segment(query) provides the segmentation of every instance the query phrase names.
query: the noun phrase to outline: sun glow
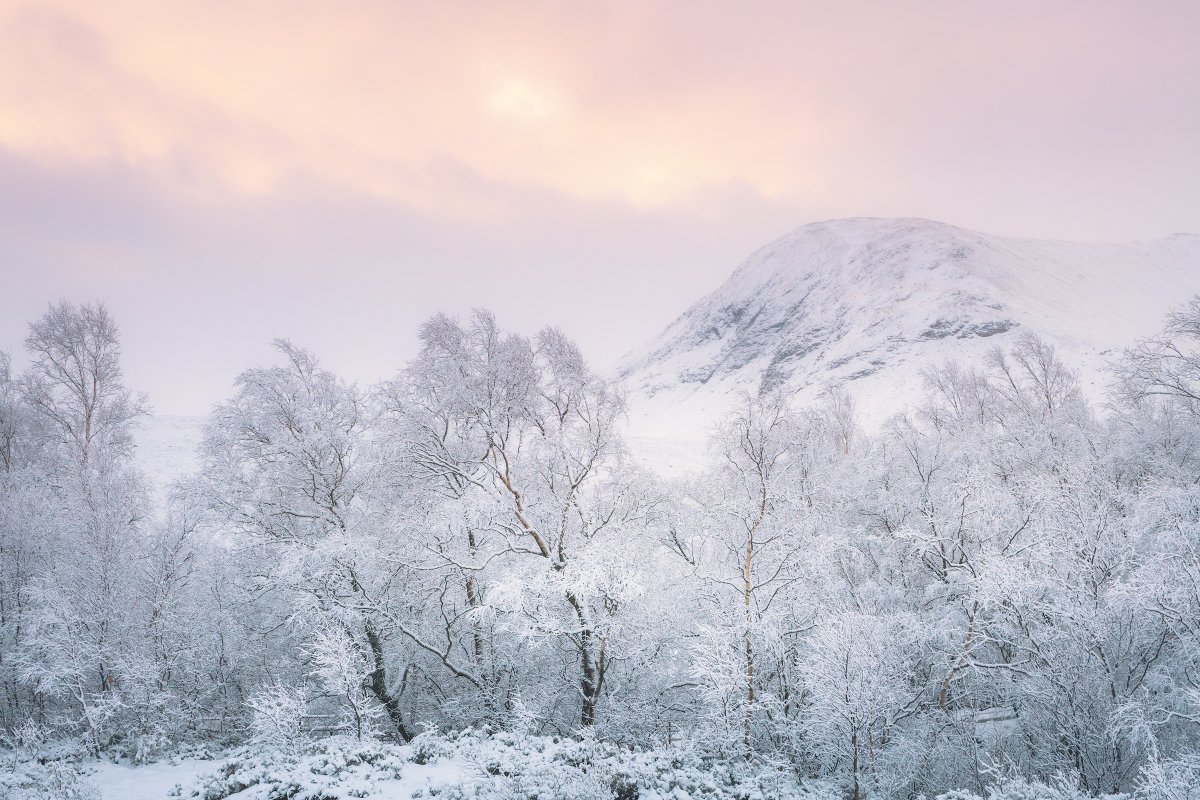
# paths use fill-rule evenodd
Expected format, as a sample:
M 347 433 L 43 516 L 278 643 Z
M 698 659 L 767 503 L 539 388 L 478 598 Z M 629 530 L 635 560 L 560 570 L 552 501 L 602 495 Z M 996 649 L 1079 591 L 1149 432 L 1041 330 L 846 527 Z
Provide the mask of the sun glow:
M 547 119 L 555 112 L 557 104 L 549 92 L 539 89 L 528 83 L 515 80 L 501 82 L 489 95 L 487 101 L 487 107 L 492 113 L 501 118 L 520 122 L 529 121 L 535 122 Z

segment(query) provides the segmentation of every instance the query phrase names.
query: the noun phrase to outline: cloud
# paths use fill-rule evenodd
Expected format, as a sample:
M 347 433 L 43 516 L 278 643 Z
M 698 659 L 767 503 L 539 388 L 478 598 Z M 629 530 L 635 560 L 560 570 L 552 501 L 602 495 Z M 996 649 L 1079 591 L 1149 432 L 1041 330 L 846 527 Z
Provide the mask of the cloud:
M 741 6 L 707 0 L 595 3 L 396 3 L 371 0 L 50 1 L 0 4 L 0 347 L 19 345 L 24 324 L 56 296 L 108 300 L 126 327 L 130 365 L 166 408 L 203 410 L 273 336 L 292 335 L 364 381 L 384 375 L 403 361 L 417 323 L 430 312 L 490 305 L 517 327 L 564 321 L 595 361 L 606 364 L 650 336 L 769 238 L 813 219 L 847 216 L 924 216 L 1000 234 L 1110 240 L 1200 229 L 1200 48 L 1200 4 L 1158 3 L 1153 14 L 1131 4 L 1094 2 L 975 4 L 937 0 L 911 4 L 762 2 Z M 182 357 L 198 374 L 184 382 L 170 366 Z
M 270 194 L 298 179 L 339 185 L 428 213 L 470 220 L 506 220 L 509 209 L 461 191 L 444 167 L 449 164 L 500 184 L 548 190 L 577 200 L 626 203 L 634 208 L 692 210 L 712 190 L 738 182 L 780 202 L 844 204 L 903 181 L 954 174 L 969 182 L 985 181 L 1019 166 L 1053 170 L 1051 159 L 1097 158 L 1129 147 L 1129 109 L 1156 124 L 1153 137 L 1179 149 L 1200 124 L 1199 113 L 1178 101 L 1200 99 L 1200 56 L 1193 45 L 1200 14 L 1192 3 L 1153 16 L 1122 5 L 1091 3 L 981 5 L 939 2 L 918 5 L 761 3 L 739 10 L 709 2 L 562 4 L 227 2 L 115 0 L 107 4 L 59 2 L 15 7 L 0 24 L 0 145 L 33 158 L 75 163 L 120 162 L 146 172 L 171 189 L 222 203 L 225 195 Z
M 450 221 L 335 184 L 294 181 L 277 194 L 239 197 L 219 206 L 164 189 L 154 178 L 118 165 L 44 167 L 0 150 L 0 260 L 6 279 L 0 298 L 0 349 L 19 351 L 25 328 L 53 298 L 108 302 L 123 329 L 128 380 L 168 413 L 200 413 L 226 394 L 237 372 L 267 357 L 270 339 L 285 335 L 315 350 L 341 373 L 367 384 L 392 374 L 414 353 L 416 326 L 437 310 L 465 316 L 475 305 L 493 308 L 507 327 L 530 335 L 545 325 L 559 325 L 578 340 L 594 364 L 603 368 L 653 334 L 700 293 L 714 288 L 743 253 L 792 223 L 789 215 L 747 187 L 731 186 L 703 200 L 724 222 L 720 227 L 689 213 L 635 211 L 620 203 L 574 200 L 539 189 L 508 187 L 459 169 L 454 185 L 491 203 L 502 197 L 513 210 L 510 223 Z

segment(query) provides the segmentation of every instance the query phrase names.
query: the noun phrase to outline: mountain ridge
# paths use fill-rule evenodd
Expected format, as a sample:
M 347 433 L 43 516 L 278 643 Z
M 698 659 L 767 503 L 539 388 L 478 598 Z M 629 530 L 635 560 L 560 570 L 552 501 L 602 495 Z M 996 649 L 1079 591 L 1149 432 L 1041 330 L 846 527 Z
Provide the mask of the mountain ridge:
M 627 356 L 617 371 L 629 395 L 632 438 L 697 439 L 741 395 L 785 388 L 808 400 L 828 386 L 842 387 L 853 395 L 868 425 L 876 424 L 914 401 L 920 392 L 919 370 L 951 358 L 971 362 L 1026 329 L 1054 344 L 1095 400 L 1104 395 L 1106 357 L 1156 331 L 1166 313 L 1200 291 L 1200 235 L 1176 234 L 1146 242 L 1095 244 L 994 236 L 931 220 L 859 217 L 810 223 L 756 250 L 714 291 L 697 301 L 652 341 Z

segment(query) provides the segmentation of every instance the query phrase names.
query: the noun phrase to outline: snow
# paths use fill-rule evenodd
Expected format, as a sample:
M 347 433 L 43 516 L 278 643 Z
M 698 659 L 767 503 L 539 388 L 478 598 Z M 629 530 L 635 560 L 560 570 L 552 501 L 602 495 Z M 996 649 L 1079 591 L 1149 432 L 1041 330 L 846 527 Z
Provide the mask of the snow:
M 202 416 L 164 415 L 152 415 L 143 418 L 137 422 L 135 432 L 136 460 L 139 467 L 149 480 L 157 501 L 161 502 L 172 483 L 180 478 L 197 470 L 199 465 L 197 448 L 201 439 L 206 418 Z
M 587 738 L 533 736 L 517 733 L 479 733 L 441 734 L 430 731 L 406 746 L 336 737 L 315 744 L 296 762 L 281 760 L 270 752 L 238 751 L 185 785 L 178 798 L 262 800 L 269 797 L 322 798 L 368 798 L 382 800 L 436 797 L 511 800 L 530 798 L 575 798 L 589 800 L 615 797 L 618 786 L 647 800 L 730 800 L 734 798 L 777 797 L 781 800 L 822 800 L 834 796 L 823 781 L 798 782 L 790 771 L 705 758 L 676 747 L 638 751 Z
M 102 800 L 165 800 L 173 788 L 187 786 L 194 782 L 201 773 L 213 769 L 215 765 L 213 761 L 194 758 L 157 762 L 137 766 L 102 762 L 86 765 L 84 770 L 88 779 L 99 788 Z
M 165 800 L 178 797 L 194 797 L 214 786 L 230 787 L 212 778 L 230 771 L 237 780 L 252 784 L 243 789 L 220 795 L 243 800 L 264 796 L 268 787 L 287 782 L 327 792 L 334 788 L 344 797 L 367 797 L 385 800 L 426 796 L 433 791 L 450 787 L 473 787 L 481 784 L 488 774 L 462 757 L 442 758 L 427 764 L 412 763 L 409 748 L 391 748 L 367 745 L 368 749 L 379 749 L 385 757 L 375 763 L 358 762 L 334 742 L 330 748 L 298 765 L 289 765 L 268 755 L 258 759 L 248 759 L 241 755 L 216 760 L 195 758 L 174 759 L 137 765 L 121 764 L 105 761 L 84 762 L 77 770 L 84 780 L 98 789 L 101 800 Z
M 414 800 L 437 797 L 449 800 L 515 800 L 527 798 L 574 798 L 581 800 L 634 796 L 648 800 L 731 800 L 735 798 L 795 800 L 829 800 L 845 796 L 845 788 L 833 782 L 812 779 L 801 782 L 765 766 L 748 769 L 706 763 L 677 750 L 637 754 L 586 742 L 504 734 L 490 739 L 465 736 L 436 745 L 451 755 L 423 764 L 413 762 L 413 747 L 365 743 L 356 748 L 334 741 L 295 765 L 276 761 L 268 754 L 250 760 L 240 757 L 217 761 L 186 759 L 127 766 L 95 761 L 68 770 L 83 777 L 83 783 L 69 783 L 64 790 L 70 798 L 97 798 L 101 800 L 171 800 L 202 797 L 217 800 L 265 800 L 283 796 L 306 800 Z M 1081 800 L 1084 796 L 1066 778 L 1046 784 L 1012 777 L 988 788 L 987 799 Z M 61 800 L 57 782 L 18 788 L 15 797 Z M 952 791 L 937 800 L 984 800 L 979 795 Z M 1131 795 L 1108 795 L 1113 800 L 1133 800 Z
M 813 402 L 827 385 L 845 388 L 855 400 L 862 422 L 871 430 L 914 402 L 921 392 L 918 370 L 952 359 L 975 362 L 1022 331 L 1031 331 L 1055 345 L 1064 361 L 1079 372 L 1082 385 L 1092 399 L 1103 402 L 1108 383 L 1106 368 L 1125 346 L 1158 330 L 1166 313 L 1200 291 L 1200 236 L 1182 234 L 1151 242 L 1113 245 L 1013 239 L 974 232 L 927 220 L 859 218 L 806 225 L 752 254 L 717 291 L 697 302 L 656 339 L 628 356 L 619 369 L 630 407 L 627 435 L 635 458 L 668 475 L 694 470 L 702 462 L 703 441 L 715 422 L 745 395 L 778 385 L 796 391 L 800 402 Z

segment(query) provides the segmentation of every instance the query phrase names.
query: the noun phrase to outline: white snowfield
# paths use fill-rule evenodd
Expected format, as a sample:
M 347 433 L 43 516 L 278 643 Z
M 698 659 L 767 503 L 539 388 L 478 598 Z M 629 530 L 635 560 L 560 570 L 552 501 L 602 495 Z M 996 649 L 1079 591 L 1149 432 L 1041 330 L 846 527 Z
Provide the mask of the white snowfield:
M 420 765 L 408 763 L 390 776 L 359 775 L 352 769 L 340 770 L 330 776 L 311 775 L 314 784 L 303 787 L 314 796 L 328 796 L 332 788 L 346 797 L 361 797 L 376 800 L 409 800 L 449 788 L 468 787 L 480 783 L 472 766 L 459 761 L 441 760 L 434 764 Z M 166 800 L 197 797 L 197 783 L 227 762 L 223 759 L 213 760 L 184 759 L 173 762 L 159 762 L 136 766 L 99 762 L 86 768 L 88 781 L 99 789 L 101 800 Z M 267 796 L 268 788 L 255 785 L 230 796 L 252 800 Z M 289 775 L 287 768 L 272 767 L 266 771 L 281 775 Z
M 628 443 L 635 458 L 657 472 L 673 476 L 702 466 L 705 440 L 714 423 L 745 394 L 780 386 L 796 391 L 798 403 L 814 401 L 826 387 L 842 387 L 854 400 L 862 423 L 871 430 L 913 402 L 921 392 L 920 370 L 954 359 L 971 364 L 1026 330 L 1052 342 L 1065 362 L 1076 370 L 1090 399 L 1103 403 L 1108 384 L 1107 364 L 1133 342 L 1160 329 L 1165 314 L 1200 292 L 1200 235 L 1181 234 L 1146 243 L 1088 244 L 1007 238 L 974 232 L 930 220 L 857 218 L 807 224 L 752 254 L 719 289 L 696 303 L 652 342 L 630 354 L 616 370 L 626 390 L 629 408 Z M 194 468 L 203 417 L 158 416 L 142 422 L 139 433 L 139 460 L 158 488 Z
M 928 220 L 855 218 L 808 224 L 753 253 L 719 289 L 696 303 L 651 343 L 627 356 L 618 371 L 626 388 L 630 412 L 629 439 L 635 456 L 659 471 L 678 472 L 697 464 L 707 430 L 742 396 L 781 386 L 796 391 L 798 403 L 813 401 L 827 387 L 840 387 L 853 397 L 862 423 L 871 430 L 913 402 L 921 391 L 920 370 L 952 358 L 969 364 L 1027 330 L 1054 344 L 1063 360 L 1077 371 L 1090 398 L 1103 402 L 1107 386 L 1106 364 L 1129 344 L 1160 329 L 1165 314 L 1200 292 L 1200 236 L 1180 234 L 1151 242 L 1107 245 L 1016 239 L 987 235 Z
M 103 761 L 90 765 L 85 769 L 88 780 L 100 790 L 102 800 L 166 800 L 175 787 L 190 786 L 200 774 L 214 769 L 218 762 L 189 758 L 134 766 Z

